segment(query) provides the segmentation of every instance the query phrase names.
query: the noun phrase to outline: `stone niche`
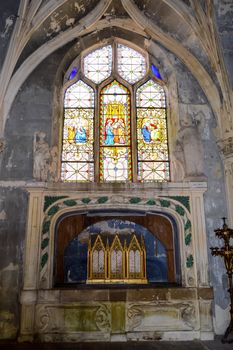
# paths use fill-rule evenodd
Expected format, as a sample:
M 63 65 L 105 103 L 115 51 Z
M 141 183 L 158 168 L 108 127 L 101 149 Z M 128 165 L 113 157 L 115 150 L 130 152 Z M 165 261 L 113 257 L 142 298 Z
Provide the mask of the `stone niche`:
M 112 278 L 115 279 L 115 283 L 126 283 L 133 284 L 131 271 L 129 271 L 130 263 L 129 255 L 130 255 L 129 249 L 133 242 L 136 243 L 141 266 L 138 276 L 139 280 L 135 279 L 135 283 L 139 282 L 160 283 L 180 283 L 179 255 L 177 244 L 177 228 L 173 226 L 169 219 L 156 213 L 150 214 L 143 211 L 128 210 L 106 211 L 102 211 L 90 210 L 86 213 L 67 213 L 59 219 L 56 225 L 54 267 L 54 285 L 64 287 L 71 284 L 81 286 L 92 283 L 94 278 L 93 273 L 100 273 L 99 278 L 99 284 L 112 283 Z M 101 260 L 93 264 L 93 250 L 96 240 L 102 253 L 97 257 Z M 117 252 L 118 257 L 114 263 L 115 269 L 119 264 L 118 272 L 111 268 L 113 248 L 114 244 L 118 246 Z M 93 265 L 99 268 L 99 272 L 94 271 Z M 114 272 L 111 278 L 111 272 Z M 98 279 L 94 283 L 98 283 Z
M 154 340 L 166 340 L 213 339 L 213 331 L 211 305 L 213 297 L 208 278 L 208 266 L 203 201 L 203 194 L 206 190 L 206 183 L 164 183 L 158 188 L 146 188 L 113 193 L 109 191 L 81 191 L 30 187 L 28 191 L 30 195 L 25 250 L 24 281 L 21 297 L 21 320 L 19 341 L 37 340 L 47 342 Z M 111 220 L 121 213 L 121 220 L 128 220 L 147 229 L 163 244 L 167 263 L 167 270 L 145 284 L 113 284 L 109 285 L 99 284 L 87 284 L 84 277 L 81 284 L 75 273 L 65 267 L 66 247 L 91 225 L 97 225 L 98 215 L 102 215 L 101 219 Z M 76 226 L 72 226 L 68 227 L 73 220 Z M 153 266 L 146 262 L 148 269 Z M 160 225 L 152 224 L 160 220 Z M 153 263 L 153 255 L 150 259 Z

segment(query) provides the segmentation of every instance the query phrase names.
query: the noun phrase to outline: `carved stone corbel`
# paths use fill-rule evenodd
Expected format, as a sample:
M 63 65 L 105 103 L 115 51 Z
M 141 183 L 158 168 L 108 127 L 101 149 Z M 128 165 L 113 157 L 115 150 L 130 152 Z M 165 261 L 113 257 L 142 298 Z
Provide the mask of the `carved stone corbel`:
M 227 215 L 229 227 L 233 225 L 233 204 L 232 200 L 233 194 L 233 136 L 229 137 L 218 141 L 218 145 L 223 161 L 224 166 L 225 180 L 226 194 L 227 210 L 228 211 Z
M 233 136 L 226 138 L 218 141 L 218 146 L 222 155 L 225 159 L 225 157 L 233 156 Z
M 1 138 L 0 139 L 0 154 L 4 152 L 3 151 L 5 150 L 5 139 Z

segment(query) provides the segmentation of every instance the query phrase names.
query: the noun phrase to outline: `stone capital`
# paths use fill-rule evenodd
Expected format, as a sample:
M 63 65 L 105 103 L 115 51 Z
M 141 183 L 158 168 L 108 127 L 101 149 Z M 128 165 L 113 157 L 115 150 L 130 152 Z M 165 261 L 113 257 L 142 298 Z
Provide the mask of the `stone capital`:
M 223 139 L 219 140 L 218 142 L 218 146 L 222 155 L 224 158 L 227 157 L 233 156 L 233 136 L 230 136 L 230 137 Z
M 5 148 L 5 139 L 1 138 L 0 139 L 0 154 L 3 153 L 3 152 Z
M 36 302 L 37 298 L 37 290 L 22 290 L 21 294 L 20 299 L 21 304 L 34 304 Z

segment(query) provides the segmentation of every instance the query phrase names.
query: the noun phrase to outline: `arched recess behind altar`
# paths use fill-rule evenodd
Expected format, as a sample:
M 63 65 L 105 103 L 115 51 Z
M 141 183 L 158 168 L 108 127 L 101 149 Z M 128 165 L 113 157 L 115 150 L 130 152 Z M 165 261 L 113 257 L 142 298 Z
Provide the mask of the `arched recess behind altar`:
M 88 246 L 90 239 L 100 234 L 106 242 L 106 235 L 109 235 L 108 241 L 117 234 L 122 241 L 122 246 L 128 242 L 133 235 L 137 235 L 139 243 L 142 238 L 145 243 L 146 259 L 146 272 L 148 283 L 180 283 L 180 269 L 179 246 L 177 230 L 175 221 L 161 214 L 130 211 L 119 211 L 119 208 L 117 212 L 111 211 L 103 211 L 98 213 L 92 212 L 83 213 L 77 212 L 67 213 L 57 220 L 55 231 L 54 282 L 54 286 L 76 284 L 87 284 L 88 275 Z

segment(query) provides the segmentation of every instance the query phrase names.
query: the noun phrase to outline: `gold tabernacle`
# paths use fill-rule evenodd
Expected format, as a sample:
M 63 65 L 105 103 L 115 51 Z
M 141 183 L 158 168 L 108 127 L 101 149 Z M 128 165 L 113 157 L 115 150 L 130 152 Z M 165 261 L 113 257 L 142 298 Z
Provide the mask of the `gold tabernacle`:
M 146 250 L 143 235 L 140 239 L 136 234 L 116 234 L 114 235 L 106 233 L 106 234 L 91 235 L 88 248 L 88 276 L 87 283 L 144 283 L 142 284 L 148 283 L 146 276 Z

